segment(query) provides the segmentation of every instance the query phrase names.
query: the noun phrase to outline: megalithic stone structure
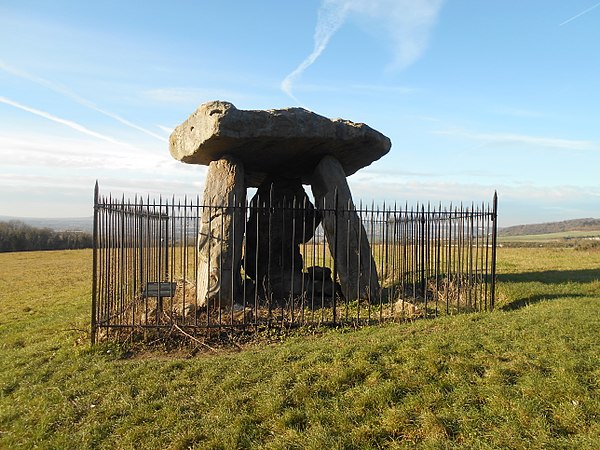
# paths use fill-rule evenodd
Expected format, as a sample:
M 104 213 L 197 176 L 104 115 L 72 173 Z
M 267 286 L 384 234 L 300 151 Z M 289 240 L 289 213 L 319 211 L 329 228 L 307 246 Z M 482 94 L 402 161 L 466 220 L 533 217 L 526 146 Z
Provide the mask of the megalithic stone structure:
M 202 211 L 198 241 L 198 261 L 197 278 L 198 306 L 231 306 L 231 301 L 240 290 L 241 286 L 240 261 L 242 254 L 242 243 L 245 218 L 241 206 L 245 205 L 246 193 L 243 166 L 233 157 L 227 155 L 210 163 L 206 180 L 203 202 L 205 206 Z
M 372 255 L 367 234 L 354 207 L 350 190 L 342 167 L 338 160 L 330 156 L 325 156 L 318 165 L 313 173 L 312 190 L 316 205 L 324 211 L 322 221 L 331 254 L 334 256 L 343 293 L 346 299 L 371 299 L 379 290 L 377 271 Z M 330 212 L 337 209 L 337 213 Z
M 220 203 L 225 206 L 235 191 L 238 199 L 245 198 L 245 188 L 263 186 L 271 180 L 277 180 L 278 186 L 288 180 L 312 185 L 318 208 L 330 207 L 333 192 L 338 191 L 338 204 L 343 210 L 353 203 L 346 178 L 386 154 L 391 148 L 390 139 L 362 123 L 356 123 L 341 119 L 329 119 L 301 108 L 250 111 L 238 110 L 231 102 L 213 101 L 202 105 L 184 122 L 174 130 L 170 138 L 170 151 L 173 157 L 185 163 L 209 165 L 204 201 L 204 205 Z M 202 269 L 202 279 L 207 279 L 206 286 L 198 286 L 201 301 L 220 298 L 221 304 L 235 302 L 237 280 L 240 276 L 236 263 L 240 258 L 243 225 L 239 226 L 238 219 L 224 214 L 221 218 L 204 218 L 199 243 L 200 261 L 208 261 Z M 349 250 L 361 255 L 355 264 L 338 256 L 337 271 L 347 299 L 372 296 L 379 286 L 368 240 L 358 216 L 354 213 L 348 213 L 345 228 L 335 227 L 325 219 L 324 224 L 330 248 L 333 242 L 346 242 Z M 215 227 L 218 220 L 229 225 L 220 228 L 230 230 L 219 235 Z M 213 258 L 217 241 L 221 247 L 220 258 Z M 292 274 L 284 275 L 281 279 L 294 278 Z M 235 175 L 223 176 L 223 172 Z

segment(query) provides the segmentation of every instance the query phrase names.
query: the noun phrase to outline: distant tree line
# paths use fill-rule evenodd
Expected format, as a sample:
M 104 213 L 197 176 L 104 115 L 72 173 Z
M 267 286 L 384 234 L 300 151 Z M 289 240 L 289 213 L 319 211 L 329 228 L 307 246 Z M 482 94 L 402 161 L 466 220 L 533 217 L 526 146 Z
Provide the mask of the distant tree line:
M 6 222 L 0 222 L 0 252 L 30 251 L 33 250 L 55 250 L 72 249 L 91 248 L 93 244 L 93 238 L 90 233 L 75 231 L 54 231 L 48 228 L 39 228 L 28 225 L 23 222 L 13 220 Z
M 529 235 L 546 234 L 573 231 L 595 231 L 600 230 L 600 219 L 588 218 L 581 219 L 577 219 L 555 222 L 521 225 L 507 227 L 499 229 L 499 236 L 512 236 Z

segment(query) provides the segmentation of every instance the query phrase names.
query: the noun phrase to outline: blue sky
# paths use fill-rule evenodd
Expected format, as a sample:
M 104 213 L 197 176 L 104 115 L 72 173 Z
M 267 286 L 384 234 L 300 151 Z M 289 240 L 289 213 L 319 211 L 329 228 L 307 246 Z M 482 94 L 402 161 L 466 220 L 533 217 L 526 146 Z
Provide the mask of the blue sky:
M 206 167 L 181 164 L 170 157 L 167 140 L 171 130 L 189 116 L 201 102 L 217 99 L 230 101 L 241 109 L 263 109 L 301 106 L 328 117 L 339 117 L 368 124 L 392 138 L 391 153 L 348 179 L 357 201 L 475 203 L 490 201 L 495 189 L 500 197 L 500 226 L 587 217 L 600 217 L 600 2 L 593 0 L 500 0 L 306 0 L 293 2 L 274 0 L 170 1 L 0 1 L 0 215 L 44 217 L 91 216 L 92 190 L 97 178 L 103 191 L 115 194 L 202 194 Z

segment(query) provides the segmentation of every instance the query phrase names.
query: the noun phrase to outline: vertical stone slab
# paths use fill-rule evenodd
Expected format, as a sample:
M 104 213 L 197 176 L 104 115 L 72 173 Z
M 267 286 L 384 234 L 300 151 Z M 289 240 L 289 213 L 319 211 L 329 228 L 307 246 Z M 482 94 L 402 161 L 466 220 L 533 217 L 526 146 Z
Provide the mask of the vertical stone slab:
M 230 155 L 210 163 L 206 180 L 198 243 L 198 306 L 222 307 L 232 306 L 235 301 L 235 294 L 240 292 L 241 281 L 240 266 L 244 225 L 244 215 L 241 206 L 245 204 L 246 194 L 243 165 Z
M 311 186 L 317 208 L 322 210 L 323 217 L 322 221 L 331 254 L 335 256 L 335 260 L 342 290 L 347 300 L 365 298 L 369 299 L 375 296 L 379 288 L 378 276 L 367 234 L 358 215 L 354 209 L 350 190 L 343 167 L 338 160 L 331 156 L 325 156 L 320 162 L 313 173 Z M 336 189 L 337 191 L 337 204 L 340 211 L 337 218 L 332 211 L 336 205 Z
M 257 288 L 266 290 L 265 295 L 280 304 L 291 296 L 293 298 L 301 294 L 304 288 L 302 280 L 303 258 L 300 249 L 301 244 L 309 241 L 314 235 L 314 229 L 320 222 L 320 217 L 306 194 L 300 179 L 291 179 L 273 176 L 259 186 L 257 192 L 250 202 L 249 216 L 246 228 L 245 264 L 244 268 L 246 275 L 256 282 Z

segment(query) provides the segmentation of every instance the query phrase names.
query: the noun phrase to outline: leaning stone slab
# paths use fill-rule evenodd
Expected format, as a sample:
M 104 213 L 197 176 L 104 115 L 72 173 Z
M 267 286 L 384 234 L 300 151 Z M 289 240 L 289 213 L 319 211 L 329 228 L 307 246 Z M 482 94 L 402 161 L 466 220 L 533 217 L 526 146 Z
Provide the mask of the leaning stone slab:
M 185 163 L 207 165 L 227 154 L 234 156 L 244 164 L 246 186 L 258 187 L 265 179 L 267 174 L 275 174 L 288 178 L 301 178 L 304 184 L 310 184 L 312 172 L 324 156 L 329 155 L 339 161 L 344 175 L 348 176 L 382 157 L 391 149 L 390 139 L 366 125 L 341 119 L 330 119 L 301 108 L 262 110 L 238 110 L 231 102 L 213 101 L 202 105 L 184 122 L 174 130 L 170 137 L 170 151 L 173 157 Z
M 330 156 L 325 156 L 315 170 L 313 177 L 312 191 L 315 197 L 315 206 L 323 212 L 322 224 L 328 241 L 329 249 L 335 260 L 343 294 L 347 300 L 360 299 L 371 299 L 376 295 L 379 289 L 378 277 L 367 234 L 358 215 L 355 210 L 350 191 L 342 166 L 336 159 Z M 338 214 L 333 213 L 338 206 Z
M 226 156 L 219 160 L 210 163 L 206 180 L 198 243 L 198 306 L 232 306 L 235 294 L 240 292 L 241 283 L 240 264 L 245 216 L 240 205 L 245 205 L 246 190 L 244 186 L 244 174 L 243 165 L 233 157 Z

